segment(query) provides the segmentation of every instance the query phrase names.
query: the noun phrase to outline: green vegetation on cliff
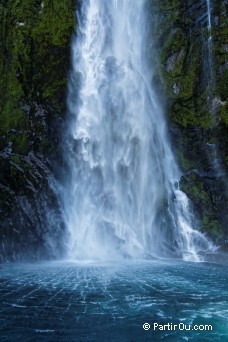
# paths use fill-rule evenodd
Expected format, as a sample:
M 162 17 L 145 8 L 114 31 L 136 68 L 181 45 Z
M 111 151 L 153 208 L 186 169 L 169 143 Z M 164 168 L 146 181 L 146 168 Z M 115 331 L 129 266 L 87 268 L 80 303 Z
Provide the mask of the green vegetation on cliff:
M 53 192 L 49 185 L 48 180 L 52 166 L 48 160 L 51 154 L 52 159 L 56 158 L 59 137 L 58 124 L 65 112 L 67 78 L 70 67 L 70 52 L 71 38 L 75 28 L 75 0 L 3 0 L 0 4 L 0 141 L 0 212 L 1 216 L 0 237 L 1 241 L 0 254 L 0 261 L 3 254 L 6 260 L 8 252 L 10 258 L 14 254 L 27 253 L 30 247 L 33 252 L 41 247 L 45 250 L 46 246 L 44 242 L 43 231 L 47 231 L 48 226 L 44 207 L 48 207 L 53 216 L 58 215 L 58 208 L 57 201 Z M 61 234 L 60 230 L 57 216 L 54 229 L 55 234 Z M 44 223 L 40 219 L 40 215 L 44 217 Z
M 149 0 L 150 6 L 149 13 L 158 13 L 160 20 L 155 22 L 151 16 L 152 34 L 156 41 L 155 45 L 159 50 L 159 55 L 161 64 L 159 79 L 167 97 L 167 112 L 175 150 L 184 175 L 180 185 L 197 208 L 201 222 L 201 228 L 209 234 L 212 238 L 221 243 L 227 239 L 228 232 L 226 226 L 227 222 L 228 192 L 227 186 L 228 148 L 228 58 L 227 29 L 228 19 L 227 14 L 228 8 L 226 1 L 214 0 L 211 16 L 212 28 L 212 39 L 209 43 L 209 35 L 207 17 L 207 0 L 194 0 L 186 1 L 176 0 Z
M 71 38 L 75 25 L 75 17 L 74 13 L 75 5 L 75 1 L 47 0 L 42 1 L 36 0 L 11 0 L 3 2 L 0 6 L 1 28 L 0 68 L 0 72 L 2 76 L 0 80 L 0 109 L 1 113 L 0 120 L 0 135 L 8 134 L 11 129 L 11 141 L 13 142 L 13 151 L 17 148 L 18 144 L 28 146 L 28 139 L 24 138 L 26 133 L 30 137 L 37 130 L 41 133 L 46 134 L 45 129 L 64 111 L 65 97 L 65 91 L 67 80 L 67 75 L 69 68 L 70 44 Z M 48 113 L 46 111 L 44 118 L 38 118 L 37 109 L 37 105 L 49 106 L 53 109 Z M 15 137 L 13 137 L 12 130 L 16 130 Z M 43 150 L 48 147 L 44 146 Z

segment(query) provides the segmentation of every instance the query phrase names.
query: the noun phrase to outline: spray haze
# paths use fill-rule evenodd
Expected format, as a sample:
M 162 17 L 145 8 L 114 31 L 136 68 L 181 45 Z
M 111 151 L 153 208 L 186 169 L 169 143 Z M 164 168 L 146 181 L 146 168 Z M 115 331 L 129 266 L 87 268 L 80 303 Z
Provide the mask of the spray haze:
M 175 256 L 190 260 L 200 260 L 202 253 L 213 250 L 213 246 L 201 233 L 194 229 L 194 219 L 186 196 L 178 187 L 178 181 L 181 175 L 170 147 L 162 106 L 150 82 L 152 69 L 148 66 L 145 52 L 146 20 L 144 13 L 145 1 L 120 0 L 110 1 L 94 0 L 90 1 L 84 0 L 78 16 L 77 36 L 72 42 L 72 61 L 73 67 L 69 84 L 68 105 L 70 116 L 67 133 L 65 137 L 65 154 L 70 171 L 67 184 L 62 194 L 68 238 L 68 257 L 78 259 L 92 259 L 147 258 L 153 256 L 160 256 L 164 257 Z

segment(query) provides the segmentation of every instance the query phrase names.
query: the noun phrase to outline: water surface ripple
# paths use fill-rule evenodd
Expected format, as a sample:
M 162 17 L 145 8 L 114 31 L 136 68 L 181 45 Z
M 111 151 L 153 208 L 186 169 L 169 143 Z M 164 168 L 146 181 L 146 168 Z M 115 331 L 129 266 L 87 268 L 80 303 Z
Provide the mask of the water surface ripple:
M 227 266 L 222 265 L 195 263 L 175 261 L 157 261 L 127 262 L 120 264 L 105 264 L 74 262 L 58 262 L 34 264 L 10 264 L 1 266 L 0 289 L 1 308 L 0 313 L 0 341 L 6 341 L 51 341 L 178 341 L 228 341 L 228 323 L 227 287 L 228 279 Z M 183 323 L 191 326 L 209 324 L 213 326 L 213 331 L 170 331 L 152 330 L 155 322 L 162 324 L 172 323 L 176 324 Z M 147 321 L 151 326 L 150 331 L 143 331 L 143 325 Z

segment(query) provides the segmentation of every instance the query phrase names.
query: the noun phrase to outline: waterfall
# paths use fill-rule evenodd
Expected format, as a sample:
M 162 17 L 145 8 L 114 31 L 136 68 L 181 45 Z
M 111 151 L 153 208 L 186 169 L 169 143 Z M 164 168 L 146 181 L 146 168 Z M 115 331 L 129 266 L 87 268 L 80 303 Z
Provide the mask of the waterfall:
M 67 231 L 67 239 L 68 257 L 78 259 L 102 259 L 169 257 L 179 257 L 189 260 L 201 260 L 202 254 L 211 251 L 214 247 L 203 234 L 194 229 L 195 221 L 188 198 L 178 187 L 178 182 L 181 176 L 171 148 L 162 106 L 151 83 L 153 65 L 148 66 L 146 52 L 146 29 L 144 11 L 145 0 L 115 0 L 111 1 L 95 0 L 84 0 L 78 13 L 78 23 L 77 34 L 72 43 L 72 61 L 73 69 L 70 76 L 68 99 L 68 122 L 65 134 L 65 154 L 69 171 L 62 195 Z
M 211 30 L 212 26 L 211 23 L 211 4 L 210 0 L 206 0 L 207 2 L 207 13 L 208 23 L 209 39 L 211 39 L 212 35 Z
M 207 4 L 207 24 L 208 36 L 206 44 L 207 46 L 207 57 L 206 62 L 205 69 L 207 73 L 208 90 L 209 92 L 208 101 L 211 108 L 211 112 L 216 122 L 218 119 L 213 112 L 213 108 L 218 100 L 216 97 L 214 100 L 214 89 L 215 85 L 214 72 L 213 47 L 212 24 L 212 0 L 206 0 Z M 227 180 L 225 172 L 223 169 L 222 163 L 218 149 L 217 144 L 213 144 L 207 143 L 208 151 L 208 159 L 210 163 L 212 172 L 215 172 L 217 178 L 222 178 L 225 188 L 228 189 Z

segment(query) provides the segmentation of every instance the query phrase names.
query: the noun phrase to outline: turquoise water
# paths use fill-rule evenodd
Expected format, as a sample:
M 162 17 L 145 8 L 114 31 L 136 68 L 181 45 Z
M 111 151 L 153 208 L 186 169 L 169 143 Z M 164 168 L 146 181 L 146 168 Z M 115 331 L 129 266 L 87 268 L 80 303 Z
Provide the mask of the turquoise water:
M 204 263 L 192 263 L 177 261 L 152 261 L 127 262 L 120 264 L 98 264 L 91 262 L 59 262 L 32 264 L 8 264 L 0 266 L 0 299 L 1 303 L 0 316 L 0 341 L 103 341 L 228 341 L 228 277 L 227 266 L 223 265 Z M 154 329 L 154 323 L 161 325 L 170 323 L 170 329 L 176 324 L 175 330 L 168 330 L 168 325 L 164 330 Z M 203 329 L 203 324 L 212 325 L 212 331 L 200 331 L 192 330 L 195 325 Z M 144 323 L 150 323 L 150 330 L 146 331 L 142 328 Z M 191 330 L 178 330 L 179 324 L 181 329 L 185 326 Z

